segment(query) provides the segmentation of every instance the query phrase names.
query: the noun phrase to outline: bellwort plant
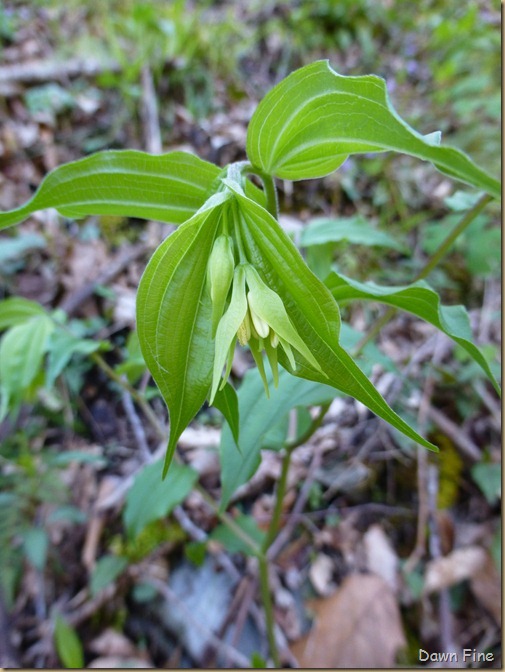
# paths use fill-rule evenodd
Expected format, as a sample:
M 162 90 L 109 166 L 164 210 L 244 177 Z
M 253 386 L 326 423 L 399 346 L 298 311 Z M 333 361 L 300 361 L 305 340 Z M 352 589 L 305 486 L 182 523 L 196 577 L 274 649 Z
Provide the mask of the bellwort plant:
M 137 297 L 137 330 L 143 357 L 168 407 L 170 426 L 163 476 L 167 473 L 181 434 L 207 400 L 223 412 L 233 436 L 233 449 L 222 447 L 222 515 L 236 488 L 253 475 L 259 464 L 261 443 L 239 412 L 240 400 L 229 380 L 236 345 L 248 347 L 256 363 L 267 397 L 283 377 L 290 375 L 316 384 L 303 401 L 322 405 L 322 411 L 309 430 L 313 433 L 328 407 L 326 392 L 331 388 L 354 398 L 419 445 L 437 450 L 390 407 L 340 342 L 339 300 L 373 300 L 408 311 L 436 326 L 466 350 L 500 391 L 488 362 L 472 341 L 468 318 L 463 306 L 441 306 L 439 297 L 423 280 L 462 232 L 492 199 L 500 199 L 500 183 L 459 150 L 441 144 L 439 132 L 421 136 L 398 116 L 388 98 L 385 82 L 376 76 L 345 77 L 336 73 L 326 61 L 318 61 L 294 72 L 267 93 L 252 116 L 247 133 L 247 160 L 220 168 L 189 153 L 177 151 L 158 156 L 135 151 L 107 151 L 58 167 L 45 178 L 31 200 L 13 211 L 0 213 L 0 229 L 18 223 L 37 210 L 53 207 L 64 217 L 81 218 L 91 214 L 130 216 L 180 225 L 154 252 L 140 281 Z M 397 151 L 432 163 L 439 171 L 478 190 L 474 204 L 410 286 L 380 287 L 373 283 L 359 283 L 334 271 L 323 281 L 309 269 L 294 243 L 279 225 L 275 178 L 292 181 L 323 177 L 335 171 L 352 154 Z M 277 532 L 291 451 L 305 436 L 288 446 L 270 528 L 262 547 L 256 547 L 273 664 L 279 664 L 273 629 L 272 605 L 268 592 L 267 551 Z M 13 373 L 1 350 L 6 341 L 16 340 L 7 331 L 0 344 L 0 417 L 11 411 Z M 19 316 L 19 305 L 0 306 L 3 328 L 17 329 L 23 319 L 48 321 L 39 314 Z M 255 187 L 252 176 L 260 179 L 263 188 Z M 146 403 L 148 418 L 153 412 Z
M 422 136 L 407 125 L 392 109 L 383 79 L 373 76 L 347 77 L 336 74 L 327 61 L 319 61 L 297 70 L 272 89 L 253 114 L 247 133 L 247 160 L 221 169 L 190 154 L 178 152 L 155 156 L 136 151 L 106 151 L 57 168 L 45 178 L 33 198 L 22 207 L 0 215 L 0 228 L 17 223 L 36 210 L 54 206 L 63 216 L 76 218 L 91 214 L 124 215 L 181 224 L 155 251 L 141 279 L 137 297 L 137 327 L 142 353 L 169 410 L 170 432 L 163 474 L 169 467 L 179 436 L 207 399 L 222 410 L 232 426 L 238 426 L 235 393 L 228 381 L 236 343 L 249 348 L 261 375 L 267 397 L 269 388 L 264 362 L 268 361 L 274 386 L 278 384 L 279 364 L 292 375 L 329 385 L 353 397 L 421 446 L 436 449 L 393 411 L 339 342 L 340 318 L 337 299 L 346 283 L 347 297 L 363 298 L 363 289 L 334 273 L 324 285 L 308 268 L 295 245 L 278 224 L 275 178 L 294 180 L 322 177 L 336 170 L 351 153 L 397 151 L 432 162 L 443 173 L 485 191 L 485 201 L 500 197 L 500 184 L 457 149 L 440 145 L 440 133 Z M 461 342 L 496 384 L 485 359 L 467 338 L 462 338 L 448 325 L 438 327 Z M 264 189 L 256 188 L 249 176 L 259 176 Z M 424 309 L 410 311 L 435 323 Z

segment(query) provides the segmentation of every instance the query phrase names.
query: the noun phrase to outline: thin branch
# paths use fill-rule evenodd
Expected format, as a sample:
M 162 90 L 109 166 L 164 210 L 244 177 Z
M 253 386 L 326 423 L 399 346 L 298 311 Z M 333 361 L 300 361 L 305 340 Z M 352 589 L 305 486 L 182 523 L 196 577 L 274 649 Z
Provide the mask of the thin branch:
M 157 97 L 151 70 L 147 64 L 142 67 L 141 76 L 142 97 L 141 114 L 145 138 L 144 139 L 147 151 L 154 154 L 160 154 L 162 151 L 162 142 L 159 121 L 159 117 Z
M 153 577 L 149 577 L 146 582 L 154 587 L 164 598 L 169 603 L 175 606 L 180 614 L 191 628 L 197 630 L 204 636 L 208 643 L 224 656 L 226 656 L 237 666 L 248 669 L 250 668 L 250 662 L 248 658 L 242 654 L 236 649 L 225 642 L 221 641 L 211 630 L 202 625 L 200 621 L 196 620 L 190 610 L 186 605 L 165 582 Z
M 140 243 L 129 248 L 124 252 L 119 255 L 109 263 L 102 273 L 100 273 L 97 277 L 66 297 L 62 302 L 59 307 L 70 315 L 76 312 L 79 307 L 88 299 L 92 296 L 98 286 L 108 284 L 134 261 L 141 257 L 149 251 L 149 246 L 144 243 Z

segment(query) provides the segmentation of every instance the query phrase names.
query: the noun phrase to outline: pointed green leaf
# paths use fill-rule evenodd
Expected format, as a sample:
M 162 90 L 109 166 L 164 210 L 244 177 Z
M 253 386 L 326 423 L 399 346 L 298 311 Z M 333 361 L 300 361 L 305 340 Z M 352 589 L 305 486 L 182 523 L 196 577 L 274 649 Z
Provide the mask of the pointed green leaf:
M 135 539 L 148 523 L 166 516 L 179 504 L 184 500 L 193 487 L 198 477 L 197 472 L 186 465 L 173 464 L 166 478 L 162 480 L 161 476 L 162 470 L 162 464 L 160 460 L 143 468 L 136 476 L 134 482 L 127 495 L 123 518 L 129 539 Z
M 40 371 L 44 355 L 47 350 L 48 339 L 55 327 L 51 319 L 46 314 L 41 314 L 10 328 L 3 337 L 0 343 L 0 420 L 4 418 L 10 406 L 16 408 L 22 400 L 24 395 Z
M 377 285 L 372 282 L 362 283 L 332 271 L 325 283 L 331 291 L 337 302 L 347 300 L 371 300 L 387 304 L 401 309 L 411 313 L 435 326 L 466 350 L 479 365 L 490 379 L 498 394 L 502 394 L 500 388 L 493 374 L 487 361 L 477 347 L 471 342 L 472 336 L 468 314 L 463 306 L 441 306 L 440 296 L 424 281 L 418 281 L 408 286 L 386 287 Z
M 211 301 L 209 292 L 205 290 L 207 265 L 222 212 L 219 206 L 225 198 L 223 194 L 213 197 L 210 206 L 203 209 L 166 239 L 154 253 L 140 281 L 137 297 L 137 328 L 140 346 L 146 363 L 168 407 L 170 419 L 170 435 L 164 471 L 168 469 L 179 436 L 204 403 L 211 384 L 214 347 L 211 331 Z
M 405 153 L 433 163 L 439 170 L 457 179 L 483 190 L 500 199 L 500 183 L 473 163 L 470 158 L 457 149 L 439 145 L 439 133 L 422 136 L 401 119 L 390 103 L 384 80 L 373 75 L 354 77 L 341 76 L 331 68 L 328 61 L 318 61 L 294 72 L 272 89 L 261 102 L 252 117 L 247 133 L 247 153 L 251 163 L 271 175 L 294 180 L 321 177 L 335 171 L 351 154 L 390 151 Z
M 309 364 L 298 352 L 294 353 L 297 365 L 294 371 L 283 351 L 279 351 L 279 362 L 296 376 L 328 384 L 360 401 L 376 414 L 416 442 L 435 451 L 435 446 L 423 438 L 392 410 L 354 361 L 339 344 L 340 314 L 336 303 L 328 289 L 307 267 L 296 247 L 269 213 L 237 191 L 235 195 L 239 203 L 241 215 L 239 225 L 247 256 L 266 280 L 269 285 L 282 299 L 289 317 L 298 333 L 309 347 L 319 366 L 319 370 Z
M 46 563 L 49 543 L 47 532 L 43 529 L 39 527 L 33 526 L 24 531 L 23 536 L 23 544 L 26 557 L 33 566 L 40 571 L 43 571 Z
M 65 621 L 59 614 L 56 619 L 54 633 L 56 649 L 61 662 L 67 669 L 76 669 L 84 667 L 84 657 L 82 645 L 74 628 Z
M 162 155 L 152 155 L 137 151 L 128 150 L 124 151 L 107 151 L 58 167 L 46 176 L 31 200 L 21 207 L 11 211 L 0 213 L 0 229 L 21 222 L 33 212 L 47 208 L 56 208 L 64 217 L 78 218 L 88 215 L 116 215 L 156 220 L 178 224 L 190 218 L 204 203 L 213 184 L 219 173 L 219 168 L 192 155 L 184 152 L 174 152 Z
M 270 389 L 270 400 L 265 396 L 262 379 L 256 367 L 246 373 L 238 393 L 240 424 L 241 449 L 239 453 L 229 426 L 223 427 L 220 448 L 222 491 L 221 510 L 225 509 L 237 488 L 249 480 L 259 466 L 263 439 L 268 433 L 290 409 L 300 405 L 307 406 L 320 404 L 332 400 L 336 395 L 335 390 L 328 386 L 294 377 L 284 370 L 280 370 L 278 389 L 272 388 L 272 378 L 270 373 L 266 374 Z
M 113 555 L 105 555 L 99 559 L 94 568 L 90 578 L 90 588 L 91 596 L 94 597 L 102 590 L 112 584 L 125 569 L 128 565 L 128 560 L 124 557 Z
M 48 361 L 46 373 L 46 386 L 51 387 L 54 383 L 55 379 L 61 374 L 68 364 L 74 354 L 81 354 L 86 355 L 99 350 L 102 346 L 102 342 L 89 339 L 79 338 L 68 332 L 61 329 L 56 329 L 51 335 L 48 344 Z
M 13 297 L 0 301 L 0 331 L 10 327 L 24 323 L 33 316 L 42 315 L 47 313 L 39 303 L 20 297 Z
M 386 233 L 374 227 L 362 215 L 356 215 L 352 217 L 328 218 L 314 218 L 301 230 L 300 245 L 306 247 L 328 243 L 345 241 L 350 243 L 371 246 L 379 246 L 398 250 L 402 252 L 406 251 L 405 246 Z
M 212 405 L 219 410 L 223 415 L 229 426 L 232 432 L 233 438 L 238 447 L 239 443 L 239 424 L 240 420 L 239 415 L 238 399 L 236 391 L 228 381 L 223 389 L 217 392 Z

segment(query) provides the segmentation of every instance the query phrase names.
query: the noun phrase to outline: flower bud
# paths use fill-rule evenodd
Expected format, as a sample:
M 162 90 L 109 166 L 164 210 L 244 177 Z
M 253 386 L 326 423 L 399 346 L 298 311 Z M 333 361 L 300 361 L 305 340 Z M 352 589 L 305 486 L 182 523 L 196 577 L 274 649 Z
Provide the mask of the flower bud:
M 251 293 L 249 291 L 248 298 L 249 310 L 254 327 L 257 333 L 259 338 L 265 338 L 268 336 L 270 329 L 268 324 L 261 318 L 259 316 L 253 308 L 252 308 L 250 300 Z
M 220 318 L 223 314 L 231 283 L 233 278 L 234 268 L 233 242 L 231 237 L 227 235 L 222 235 L 216 238 L 209 260 L 207 269 L 212 305 L 212 334 L 215 335 Z

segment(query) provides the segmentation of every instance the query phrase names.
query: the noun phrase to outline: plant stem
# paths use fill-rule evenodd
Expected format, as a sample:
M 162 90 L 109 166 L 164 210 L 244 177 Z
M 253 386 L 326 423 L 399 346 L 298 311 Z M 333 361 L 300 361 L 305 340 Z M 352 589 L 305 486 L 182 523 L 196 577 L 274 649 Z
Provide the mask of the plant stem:
M 270 592 L 268 572 L 268 561 L 265 554 L 258 555 L 259 569 L 259 577 L 261 597 L 265 613 L 267 636 L 270 652 L 275 668 L 280 668 L 280 659 L 275 636 L 275 622 L 273 610 L 273 606 Z
M 160 440 L 167 440 L 167 432 L 158 419 L 151 407 L 146 400 L 144 396 L 140 393 L 109 366 L 102 356 L 95 352 L 89 355 L 90 359 L 112 380 L 129 393 L 142 410 L 148 421 Z
M 253 174 L 259 177 L 263 183 L 266 199 L 266 208 L 276 220 L 278 217 L 278 202 L 277 189 L 273 177 L 265 172 L 249 163 L 244 163 L 242 170 L 245 173 Z
M 460 222 L 448 235 L 444 240 L 439 247 L 419 273 L 415 277 L 414 282 L 426 278 L 432 270 L 436 267 L 441 260 L 448 252 L 457 238 L 473 221 L 480 213 L 488 203 L 493 199 L 489 194 L 483 194 L 472 208 L 467 213 Z
M 487 194 L 483 194 L 472 208 L 467 213 L 456 227 L 451 231 L 428 261 L 415 277 L 413 281 L 414 283 L 427 277 L 449 251 L 455 241 L 461 234 L 475 219 L 493 198 Z M 398 309 L 394 307 L 390 307 L 374 324 L 368 332 L 358 343 L 353 353 L 353 357 L 359 355 L 369 342 L 373 341 L 381 330 L 394 316 Z
M 262 553 L 266 556 L 266 554 L 270 546 L 278 534 L 282 512 L 282 507 L 287 484 L 287 480 L 292 453 L 295 448 L 286 448 L 282 463 L 281 474 L 276 489 L 274 509 L 267 534 L 261 548 Z
M 268 574 L 268 563 L 267 554 L 270 547 L 277 536 L 279 530 L 282 513 L 282 507 L 287 486 L 287 482 L 291 457 L 295 449 L 307 441 L 320 426 L 329 408 L 330 402 L 321 406 L 321 411 L 302 435 L 292 442 L 285 444 L 285 453 L 283 459 L 281 473 L 276 489 L 274 509 L 267 534 L 258 555 L 260 587 L 262 600 L 265 612 L 267 634 L 271 656 L 275 666 L 279 668 L 279 655 L 275 635 L 275 624 L 272 601 L 269 587 Z

